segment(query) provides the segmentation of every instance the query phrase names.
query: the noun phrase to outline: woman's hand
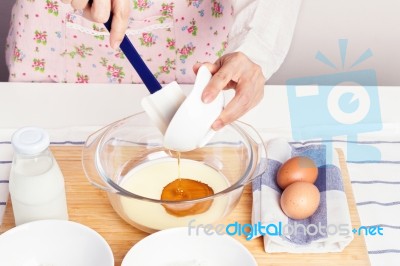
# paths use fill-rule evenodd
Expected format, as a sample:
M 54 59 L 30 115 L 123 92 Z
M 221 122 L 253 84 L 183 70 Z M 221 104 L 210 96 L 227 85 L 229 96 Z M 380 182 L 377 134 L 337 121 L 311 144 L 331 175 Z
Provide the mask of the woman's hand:
M 69 4 L 75 9 L 84 10 L 84 16 L 92 21 L 100 23 L 104 23 L 108 21 L 111 12 L 113 13 L 113 17 L 111 29 L 110 34 L 110 43 L 111 47 L 115 49 L 118 48 L 123 38 L 128 25 L 128 22 L 130 10 L 130 0 L 62 0 L 63 3 Z
M 235 96 L 227 105 L 212 126 L 213 130 L 218 130 L 224 126 L 233 122 L 259 103 L 263 97 L 264 93 L 264 85 L 266 81 L 264 77 L 260 66 L 254 63 L 244 54 L 240 52 L 236 52 L 234 53 L 226 54 L 217 60 L 214 64 L 210 63 L 204 63 L 213 75 L 209 83 L 203 92 L 202 99 L 204 103 L 208 103 L 214 100 L 220 91 L 224 89 L 235 89 Z M 193 68 L 196 74 L 201 65 L 201 63 L 197 63 Z

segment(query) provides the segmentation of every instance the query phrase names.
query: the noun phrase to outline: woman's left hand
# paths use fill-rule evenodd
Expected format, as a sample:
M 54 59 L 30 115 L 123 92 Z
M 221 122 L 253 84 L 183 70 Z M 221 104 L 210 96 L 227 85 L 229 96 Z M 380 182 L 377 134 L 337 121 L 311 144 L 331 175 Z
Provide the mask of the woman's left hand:
M 264 77 L 260 66 L 254 63 L 244 54 L 240 52 L 233 52 L 225 55 L 218 59 L 214 64 L 210 63 L 196 63 L 193 68 L 196 74 L 201 65 L 206 65 L 213 75 L 210 81 L 204 90 L 202 96 L 203 103 L 209 103 L 214 100 L 220 91 L 226 89 L 235 89 L 235 96 L 226 106 L 212 126 L 215 131 L 234 121 L 243 115 L 248 111 L 259 103 L 263 97 L 264 93 L 264 85 L 266 81 Z
M 130 0 L 60 0 L 64 3 L 69 4 L 75 9 L 84 10 L 84 16 L 90 20 L 95 22 L 102 23 L 107 22 L 110 16 L 111 12 L 113 15 L 110 34 L 110 44 L 113 49 L 117 49 L 122 41 L 126 30 L 128 25 L 128 21 L 130 12 Z

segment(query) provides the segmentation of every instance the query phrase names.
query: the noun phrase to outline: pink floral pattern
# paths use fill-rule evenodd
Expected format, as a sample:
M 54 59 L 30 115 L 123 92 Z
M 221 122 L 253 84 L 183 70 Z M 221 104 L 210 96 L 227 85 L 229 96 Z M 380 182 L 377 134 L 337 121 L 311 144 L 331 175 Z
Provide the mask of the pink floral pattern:
M 145 10 L 150 8 L 153 3 L 152 1 L 146 0 L 133 0 L 133 6 L 134 4 L 133 8 L 140 11 L 145 11 Z
M 170 50 L 175 50 L 175 47 L 176 43 L 175 39 L 171 38 L 167 38 L 167 43 L 166 47 Z
M 78 72 L 76 75 L 77 78 L 76 83 L 89 83 L 89 76 L 84 74 L 82 74 Z
M 69 13 L 66 15 L 66 21 L 70 23 L 74 23 L 74 22 L 76 18 L 77 17 L 73 14 Z
M 191 34 L 192 36 L 196 36 L 197 34 L 198 28 L 196 24 L 196 22 L 193 18 L 190 23 L 190 25 L 187 29 L 187 32 Z
M 115 57 L 121 59 L 125 59 L 125 56 L 121 49 L 118 49 L 114 55 Z
M 38 71 L 43 73 L 45 70 L 45 61 L 46 60 L 42 59 L 35 58 L 34 60 L 33 58 L 33 62 L 32 66 L 34 70 L 34 71 Z
M 173 13 L 174 5 L 174 3 L 163 3 L 161 6 L 161 12 L 162 16 L 171 17 L 172 17 Z
M 65 52 L 64 55 L 67 54 L 72 58 L 73 58 L 78 55 L 79 56 L 82 58 L 86 58 L 87 56 L 91 56 L 93 51 L 93 48 L 91 47 L 86 47 L 86 45 L 84 44 L 82 44 L 78 47 L 74 47 L 74 50 L 69 52 Z
M 46 0 L 46 5 L 45 10 L 46 8 L 49 14 L 53 14 L 54 16 L 58 16 L 59 12 L 59 8 L 58 3 L 57 1 Z
M 14 49 L 13 58 L 14 63 L 15 62 L 22 62 L 23 58 L 25 57 L 20 48 L 19 50 L 15 45 Z
M 193 6 L 197 8 L 199 8 L 199 7 L 203 1 L 204 0 L 187 0 L 188 6 Z
M 60 0 L 15 0 L 15 4 L 13 9 L 11 25 L 6 44 L 6 58 L 10 73 L 10 81 L 33 81 L 87 83 L 141 83 L 140 78 L 123 53 L 120 49 L 111 49 L 109 42 L 109 36 L 103 24 L 91 22 L 83 17 L 83 11 L 73 10 L 71 6 L 62 4 Z M 168 83 L 174 80 L 180 83 L 192 83 L 196 77 L 191 67 L 197 62 L 213 62 L 225 53 L 227 46 L 227 38 L 232 20 L 232 7 L 229 0 L 188 0 L 184 1 L 166 0 L 130 0 L 131 10 L 127 35 L 141 56 L 160 83 Z
M 155 77 L 158 78 L 160 75 L 165 74 L 170 74 L 171 71 L 176 69 L 175 64 L 175 60 L 168 58 L 167 59 L 164 63 L 164 65 L 159 66 L 159 71 L 155 73 Z
M 140 41 L 142 46 L 150 47 L 156 43 L 157 36 L 156 36 L 152 33 L 142 33 L 142 37 L 139 38 Z
M 106 28 L 97 26 L 96 24 L 93 24 L 92 27 L 94 31 L 101 33 L 106 32 L 107 30 Z M 94 37 L 99 40 L 103 41 L 105 39 L 105 35 L 95 35 Z
M 177 51 L 179 55 L 180 60 L 183 62 L 185 62 L 188 58 L 189 56 L 193 55 L 194 52 L 196 48 L 192 43 L 188 43 L 188 44 L 183 46 L 182 48 Z
M 212 6 L 211 8 L 212 12 L 212 16 L 218 18 L 222 17 L 224 8 L 222 4 L 218 1 L 214 0 L 212 0 Z
M 217 51 L 216 55 L 218 58 L 222 56 L 224 53 L 227 47 L 228 43 L 229 42 L 226 41 L 222 42 L 221 47 L 221 49 Z
M 123 67 L 119 66 L 118 66 L 115 64 L 111 65 L 108 65 L 107 68 L 107 72 L 106 74 L 112 83 L 117 83 L 115 82 L 121 83 L 123 78 L 125 77 L 125 73 L 123 71 Z
M 47 32 L 45 31 L 40 31 L 36 30 L 35 32 L 35 36 L 34 36 L 33 40 L 35 40 L 37 44 L 39 44 L 46 45 L 47 43 Z

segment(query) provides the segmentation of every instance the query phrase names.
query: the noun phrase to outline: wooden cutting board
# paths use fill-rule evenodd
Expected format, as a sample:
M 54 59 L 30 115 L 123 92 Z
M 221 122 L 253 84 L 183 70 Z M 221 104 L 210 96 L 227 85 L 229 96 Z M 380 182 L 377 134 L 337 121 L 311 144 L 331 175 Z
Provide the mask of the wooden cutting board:
M 92 228 L 102 235 L 111 246 L 115 259 L 115 265 L 120 265 L 125 255 L 133 245 L 148 235 L 131 226 L 122 220 L 113 210 L 104 191 L 96 188 L 89 183 L 84 174 L 81 163 L 81 153 L 82 147 L 72 146 L 68 147 L 64 146 L 60 147 L 53 146 L 52 150 L 65 177 L 68 206 L 70 220 L 83 224 Z M 264 251 L 262 237 L 247 242 L 244 236 L 235 236 L 255 257 L 259 265 L 336 265 L 370 265 L 365 243 L 363 236 L 355 236 L 353 241 L 341 253 L 305 254 L 299 254 L 277 253 L 269 254 Z M 225 220 L 225 225 L 236 221 L 241 224 L 250 223 L 252 198 L 251 187 L 247 186 L 236 208 Z M 343 153 L 338 150 L 344 184 L 352 221 L 352 225 L 356 228 L 360 226 L 360 222 Z M 9 201 L 3 223 L 0 229 L 0 234 L 15 226 L 13 216 L 11 201 Z

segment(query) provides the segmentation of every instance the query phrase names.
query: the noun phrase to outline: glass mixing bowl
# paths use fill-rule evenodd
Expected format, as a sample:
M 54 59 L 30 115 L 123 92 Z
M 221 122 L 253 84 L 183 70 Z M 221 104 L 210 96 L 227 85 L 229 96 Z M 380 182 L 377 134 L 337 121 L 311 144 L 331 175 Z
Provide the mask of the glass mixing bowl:
M 242 194 L 244 186 L 265 170 L 261 165 L 265 165 L 266 150 L 262 140 L 254 129 L 245 123 L 237 122 L 231 124 L 218 131 L 205 146 L 192 151 L 179 153 L 174 151 L 168 150 L 163 147 L 163 136 L 157 127 L 153 125 L 145 113 L 139 113 L 111 124 L 89 136 L 83 149 L 83 156 L 82 160 L 85 173 L 91 183 L 97 187 L 107 192 L 111 204 L 115 211 L 128 223 L 139 229 L 150 233 L 167 228 L 201 224 L 215 224 L 229 214 L 237 204 Z M 213 190 L 213 194 L 192 200 L 187 198 L 161 200 L 162 191 L 169 183 L 181 179 L 194 180 L 205 184 Z M 190 191 L 177 189 L 177 193 L 185 193 Z

